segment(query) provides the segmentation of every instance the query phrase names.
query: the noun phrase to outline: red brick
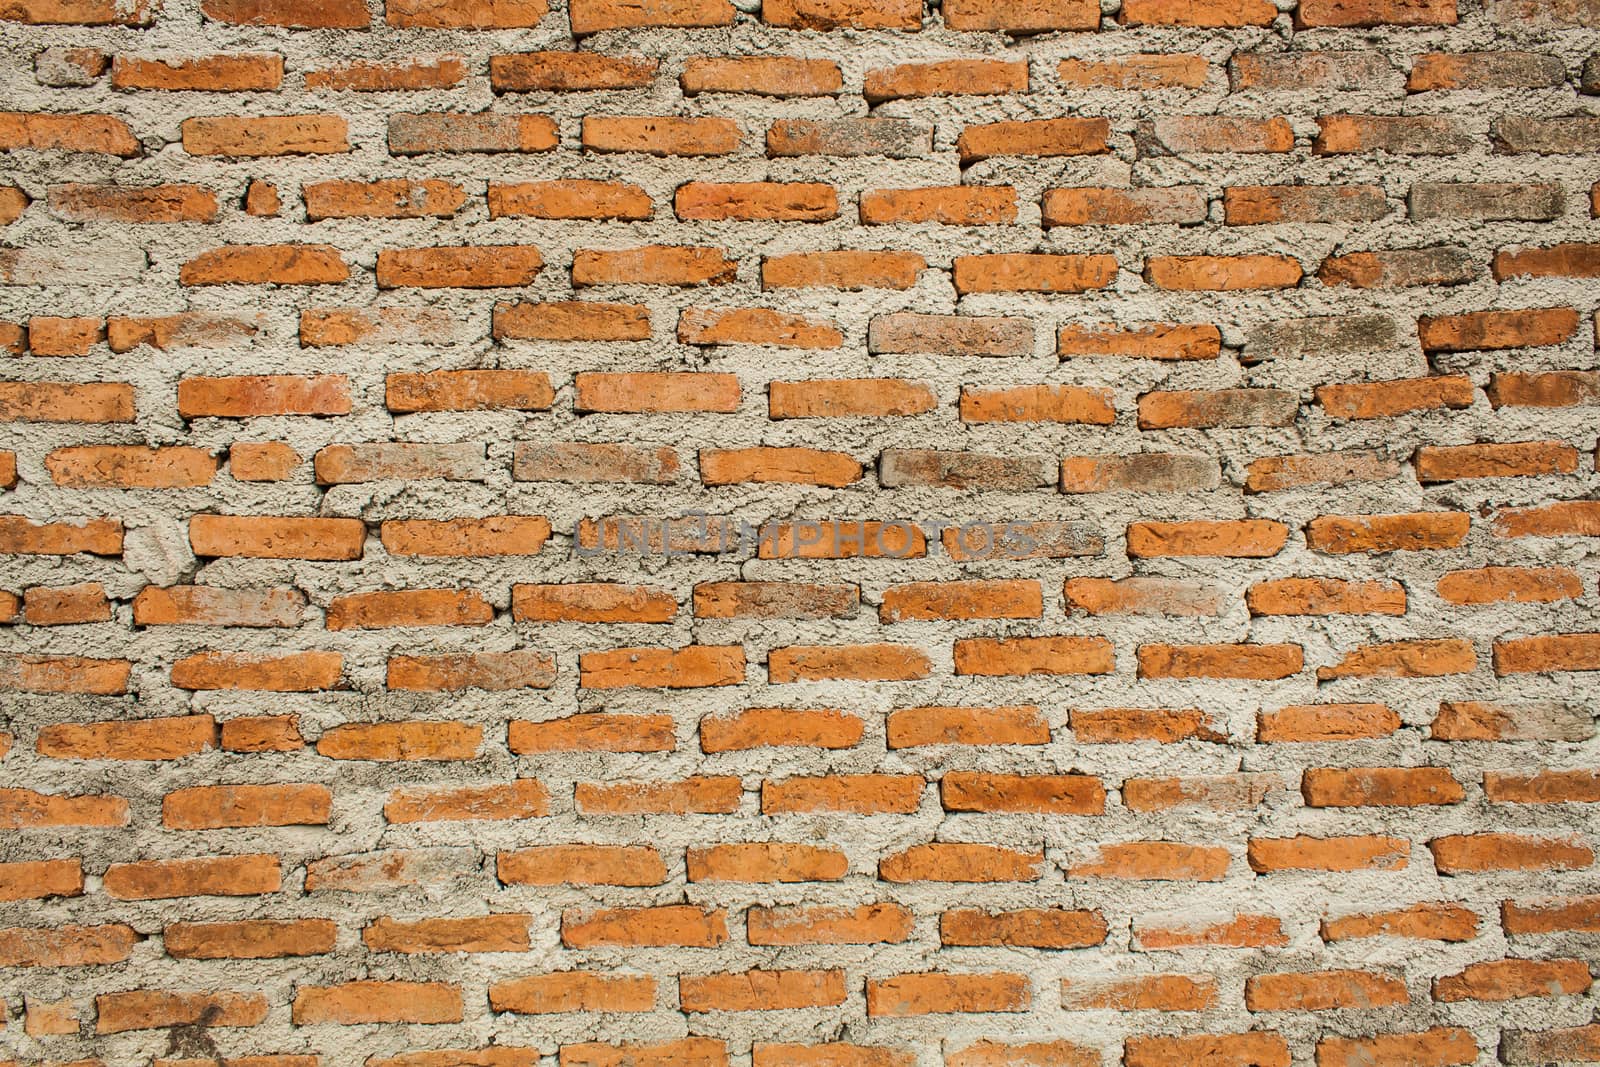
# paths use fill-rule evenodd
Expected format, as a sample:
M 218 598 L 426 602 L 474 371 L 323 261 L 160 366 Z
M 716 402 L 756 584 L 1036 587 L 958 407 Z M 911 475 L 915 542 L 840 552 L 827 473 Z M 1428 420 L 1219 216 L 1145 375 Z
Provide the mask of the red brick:
M 1217 557 L 1262 558 L 1276 555 L 1286 544 L 1289 529 L 1282 523 L 1270 520 L 1198 520 L 1176 523 L 1138 522 L 1130 524 L 1127 531 L 1128 555 L 1138 558 L 1213 556 Z
M 1197 709 L 1174 711 L 1160 709 L 1108 708 L 1104 709 L 1073 709 L 1070 722 L 1078 743 L 1093 744 L 1151 741 L 1166 744 L 1187 740 L 1222 742 L 1227 739 L 1226 734 L 1218 730 L 1208 715 Z
M 1170 920 L 1161 926 L 1154 920 L 1136 919 L 1133 926 L 1134 947 L 1141 951 L 1157 951 L 1208 947 L 1253 948 L 1283 947 L 1288 944 L 1288 938 L 1283 932 L 1281 922 L 1276 916 L 1241 914 L 1228 919 L 1214 922 L 1203 920 L 1192 921 Z
M 1336 114 L 1317 117 L 1319 132 L 1312 145 L 1313 155 L 1382 154 L 1406 156 L 1451 156 L 1470 150 L 1477 144 L 1477 138 L 1466 132 L 1456 118 L 1446 115 L 1394 115 Z
M 200 652 L 177 660 L 171 667 L 172 684 L 178 688 L 198 691 L 217 690 L 237 690 L 275 692 L 309 692 L 330 689 L 338 682 L 343 666 L 341 654 L 322 651 L 308 651 L 280 656 L 250 653 Z
M 1145 280 L 1160 289 L 1232 291 L 1236 290 L 1292 288 L 1298 285 L 1303 274 L 1300 264 L 1292 257 L 1277 255 L 1240 255 L 1236 256 L 1151 256 L 1146 261 Z
M 183 59 L 147 59 L 124 55 L 115 56 L 112 67 L 112 86 L 118 89 L 220 91 L 270 91 L 280 88 L 283 72 L 283 58 L 276 54 L 252 54 L 234 53 Z
M 825 320 L 760 308 L 717 309 L 709 308 L 685 308 L 680 316 L 677 332 L 678 342 L 700 346 L 745 344 L 808 349 L 836 349 L 843 345 L 843 336 L 837 327 Z
M 274 284 L 279 285 L 313 285 L 342 283 L 349 278 L 349 269 L 336 249 L 327 245 L 282 245 L 230 246 L 203 252 L 182 265 L 179 274 L 180 285 L 192 286 Z
M 811 747 L 827 749 L 851 748 L 862 739 L 864 729 L 860 719 L 834 709 L 751 708 L 726 718 L 708 716 L 700 721 L 701 748 L 706 753 L 746 750 L 765 747 Z
M 1531 997 L 1583 994 L 1593 985 L 1590 972 L 1586 963 L 1576 959 L 1537 960 L 1519 959 L 1504 959 L 1474 963 L 1459 973 L 1433 979 L 1433 994 L 1435 1001 L 1445 1003 L 1469 1000 L 1496 1002 Z
M 1406 589 L 1398 582 L 1382 580 L 1354 580 L 1327 578 L 1287 578 L 1256 583 L 1247 590 L 1246 603 L 1253 616 L 1365 614 L 1404 615 L 1406 610 Z
M 1315 388 L 1316 400 L 1331 419 L 1364 419 L 1390 417 L 1421 411 L 1469 408 L 1476 394 L 1472 381 L 1464 376 L 1437 376 L 1418 379 L 1343 385 L 1326 385 Z
M 979 910 L 944 911 L 939 924 L 941 943 L 946 946 L 996 946 L 1053 949 L 1087 948 L 1105 943 L 1108 928 L 1104 917 L 1096 911 L 1055 908 L 1039 908 L 995 913 Z
M 508 784 L 436 788 L 421 787 L 396 789 L 389 794 L 384 805 L 384 819 L 391 824 L 424 822 L 493 821 L 544 817 L 549 814 L 549 792 L 537 779 L 520 778 Z
M 918 775 L 838 775 L 826 777 L 794 778 L 762 783 L 761 811 L 765 814 L 808 812 L 846 812 L 860 814 L 887 813 L 911 814 L 917 811 L 926 782 Z
M 497 861 L 498 880 L 505 885 L 607 885 L 644 886 L 660 884 L 666 877 L 666 869 L 657 850 L 648 846 L 544 845 L 499 854 Z
M 234 158 L 247 158 L 338 153 L 350 152 L 345 117 L 322 114 L 258 117 L 217 116 L 187 118 L 180 124 L 184 152 L 194 156 L 220 156 Z
M 1023 812 L 1082 815 L 1095 815 L 1104 813 L 1105 790 L 1099 779 L 1084 775 L 1014 775 L 956 771 L 950 771 L 940 780 L 940 795 L 944 810 L 955 812 Z
M 1600 371 L 1552 371 L 1541 373 L 1493 373 L 1486 392 L 1493 407 L 1514 406 L 1560 408 L 1600 403 Z
M 999 1013 L 1028 1011 L 1032 1001 L 1030 984 L 1024 976 L 1010 973 L 962 974 L 929 972 L 899 975 L 882 979 L 868 979 L 866 987 L 867 1013 L 869 1017 L 912 1017 L 930 1014 L 963 1013 Z
M 1109 674 L 1115 667 L 1111 641 L 1102 637 L 1056 636 L 1008 638 L 969 638 L 957 640 L 954 647 L 955 668 L 958 675 L 991 676 L 1067 675 Z
M 527 952 L 530 946 L 528 928 L 530 916 L 523 914 L 491 914 L 483 916 L 402 921 L 384 915 L 369 923 L 362 931 L 362 942 L 371 952 L 440 953 Z
M 56 555 L 67 556 L 82 553 L 105 556 L 122 556 L 124 527 L 119 519 L 100 518 L 80 522 L 36 522 L 21 515 L 0 515 L 0 554 Z
M 663 714 L 612 714 L 596 712 L 540 722 L 511 720 L 508 731 L 508 745 L 513 753 L 573 751 L 650 752 L 672 750 L 674 746 L 673 724 L 670 716 Z

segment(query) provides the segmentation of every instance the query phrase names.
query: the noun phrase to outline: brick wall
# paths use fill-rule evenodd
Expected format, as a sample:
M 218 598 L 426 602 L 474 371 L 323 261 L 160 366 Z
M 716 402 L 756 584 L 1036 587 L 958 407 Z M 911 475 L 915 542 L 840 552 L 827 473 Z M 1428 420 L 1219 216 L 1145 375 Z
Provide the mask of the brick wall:
M 1594 674 L 1600 665 L 1595 313 L 1600 262 L 1600 4 L 1589 0 L 945 0 L 223 0 L 0 0 L 0 344 L 0 1061 L 120 1067 L 723 1067 L 1356 1067 L 1597 1061 Z

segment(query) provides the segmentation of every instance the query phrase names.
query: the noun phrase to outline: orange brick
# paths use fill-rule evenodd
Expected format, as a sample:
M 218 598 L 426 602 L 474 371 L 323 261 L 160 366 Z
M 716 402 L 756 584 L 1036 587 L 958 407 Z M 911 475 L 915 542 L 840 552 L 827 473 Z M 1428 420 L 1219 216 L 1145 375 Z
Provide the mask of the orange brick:
M 762 783 L 761 809 L 764 814 L 808 812 L 842 812 L 858 814 L 896 813 L 909 815 L 919 808 L 926 781 L 917 775 L 860 774 L 819 777 L 799 777 Z
M 1279 521 L 1254 520 L 1201 520 L 1174 523 L 1140 522 L 1130 524 L 1127 531 L 1128 555 L 1139 558 L 1212 556 L 1219 557 L 1262 558 L 1276 555 L 1286 543 L 1289 528 Z
M 838 199 L 833 187 L 823 183 L 789 182 L 689 182 L 677 187 L 674 199 L 674 210 L 679 220 L 698 221 L 824 221 L 838 216 Z
M 1038 708 L 1033 706 L 986 708 L 945 707 L 931 706 L 898 709 L 890 713 L 886 721 L 886 741 L 890 749 L 947 744 L 972 745 L 995 744 L 1047 745 L 1051 738 L 1050 730 Z
M 1108 153 L 1109 120 L 1102 118 L 1055 118 L 1048 119 L 1002 121 L 965 127 L 957 139 L 957 150 L 964 165 L 998 157 L 1065 157 Z
M 1443 836 L 1427 842 L 1438 873 L 1448 875 L 1500 871 L 1545 870 L 1550 871 L 1584 869 L 1593 865 L 1594 857 L 1592 849 L 1577 839 L 1536 837 L 1512 833 L 1486 832 L 1477 834 Z
M 653 213 L 652 199 L 642 188 L 629 183 L 588 180 L 555 180 L 514 184 L 489 183 L 487 201 L 491 218 L 510 217 L 529 217 L 549 219 L 611 219 L 640 220 L 649 219 Z
M 672 750 L 675 743 L 671 716 L 663 714 L 631 715 L 596 712 L 541 722 L 511 720 L 508 731 L 508 744 L 513 753 L 572 751 L 651 752 Z
M 508 784 L 437 788 L 421 787 L 397 789 L 390 793 L 384 804 L 384 818 L 390 823 L 404 823 L 450 821 L 491 821 L 542 817 L 549 814 L 549 792 L 537 779 L 520 778 Z
M 1158 288 L 1174 290 L 1204 290 L 1225 291 L 1292 288 L 1298 285 L 1303 275 L 1301 265 L 1292 257 L 1276 255 L 1240 255 L 1236 256 L 1152 256 L 1146 260 L 1145 280 Z
M 1316 1052 L 1317 1067 L 1357 1067 L 1376 1062 L 1394 1062 L 1415 1064 L 1419 1067 L 1452 1067 L 1478 1062 L 1478 1047 L 1471 1033 L 1459 1027 L 1436 1027 L 1425 1032 L 1381 1034 L 1370 1038 L 1325 1037 L 1318 1041 Z
M 1200 1011 L 1214 1006 L 1217 1000 L 1215 979 L 1210 976 L 1198 977 L 1176 974 L 1157 974 L 1133 978 L 1066 979 L 1061 982 L 1062 1006 L 1068 1010 L 1166 1011 Z
M 1122 22 L 1129 25 L 1168 25 L 1219 28 L 1271 25 L 1277 15 L 1276 6 L 1264 0 L 1125 0 L 1121 15 Z
M 251 920 L 231 922 L 179 922 L 167 924 L 162 931 L 163 946 L 167 954 L 178 959 L 262 959 L 311 956 L 333 952 L 338 928 L 333 921 L 324 919 L 298 920 Z
M 957 640 L 953 651 L 957 675 L 1000 676 L 1107 674 L 1115 668 L 1111 642 L 1103 637 L 1043 636 L 995 639 L 975 638 Z
M 245 896 L 275 893 L 281 886 L 280 864 L 277 855 L 257 854 L 250 855 L 195 858 L 110 864 L 104 875 L 104 890 L 112 899 L 132 900 L 166 899 L 193 896 Z
M 1465 540 L 1471 519 L 1465 512 L 1424 512 L 1397 515 L 1320 516 L 1312 520 L 1306 528 L 1307 544 L 1312 550 L 1332 555 L 1438 550 L 1458 547 Z
M 1256 583 L 1247 590 L 1246 603 L 1253 616 L 1363 614 L 1403 615 L 1406 610 L 1406 592 L 1401 583 L 1385 580 L 1352 580 L 1328 578 L 1287 578 Z
M 1303 652 L 1300 646 L 1292 644 L 1231 644 L 1182 646 L 1157 644 L 1146 644 L 1138 647 L 1139 674 L 1140 678 L 1207 678 L 1269 680 L 1288 677 L 1299 672 L 1303 665 Z
M 582 126 L 582 146 L 586 151 L 620 153 L 644 153 L 659 156 L 706 156 L 727 155 L 737 150 L 741 135 L 737 122 L 726 118 L 628 117 L 604 115 L 589 115 L 584 118 Z
M 124 158 L 138 157 L 142 152 L 141 145 L 129 127 L 122 119 L 107 115 L 93 114 L 61 114 L 14 112 L 0 112 L 0 150 L 32 149 L 38 151 L 54 150 L 112 155 Z
M 1409 999 L 1403 977 L 1357 970 L 1328 970 L 1291 973 L 1260 974 L 1247 979 L 1245 987 L 1246 1008 L 1251 1011 L 1323 1011 L 1344 1008 L 1375 1008 L 1408 1003 Z
M 375 919 L 362 930 L 362 941 L 371 952 L 432 953 L 526 952 L 530 945 L 528 933 L 529 916 L 525 914 L 492 914 L 487 916 L 403 921 L 385 916 Z
M 763 257 L 761 271 L 763 289 L 791 288 L 886 289 L 909 289 L 915 285 L 920 271 L 927 267 L 922 255 L 908 252 L 839 250 Z
M 353 61 L 306 71 L 305 87 L 310 90 L 365 92 L 413 91 L 450 88 L 459 84 L 466 75 L 465 64 L 460 56 L 420 57 L 410 61 L 390 63 L 367 61 Z
M 954 225 L 991 225 L 1014 223 L 1017 214 L 1015 189 L 1009 186 L 946 186 L 914 189 L 870 189 L 862 192 L 860 198 L 860 220 L 863 225 L 931 223 Z
M 489 986 L 490 1010 L 523 1014 L 546 1014 L 572 1012 L 638 1012 L 651 1010 L 654 1005 L 656 984 L 654 978 L 641 975 L 616 975 L 566 971 L 498 981 Z
M 1123 1060 L 1125 1067 L 1169 1067 L 1174 1064 L 1208 1062 L 1266 1067 L 1289 1067 L 1292 1061 L 1288 1043 L 1282 1035 L 1268 1030 L 1237 1034 L 1200 1034 L 1170 1037 L 1140 1036 L 1129 1037 L 1125 1045 Z
M 1044 859 L 1043 852 L 1028 852 L 991 845 L 952 843 L 931 843 L 916 846 L 884 857 L 879 864 L 879 880 L 896 883 L 928 881 L 960 883 L 1017 882 L 1038 880 Z
M 831 60 L 794 58 L 779 56 L 729 56 L 725 57 L 691 57 L 685 64 L 679 82 L 685 95 L 704 93 L 745 93 L 784 97 L 829 95 L 838 91 L 843 83 L 839 66 Z
M 405 218 L 448 217 L 455 214 L 466 201 L 466 192 L 460 185 L 439 179 L 408 180 L 404 179 L 387 179 L 370 182 L 337 180 L 309 183 L 302 187 L 308 221 L 317 221 L 329 218 Z
M 68 183 L 49 187 L 48 200 L 51 213 L 66 220 L 78 222 L 116 222 L 139 224 L 215 221 L 219 209 L 214 192 L 197 185 L 178 183 L 138 188 L 107 185 Z M 31 343 L 37 348 L 39 342 L 30 336 Z
M 725 0 L 646 0 L 642 3 L 617 0 L 579 0 L 569 8 L 572 33 L 577 36 L 613 29 L 660 26 L 677 27 L 723 26 L 733 23 L 734 7 Z
M 940 942 L 946 946 L 998 946 L 1051 949 L 1087 948 L 1104 943 L 1108 929 L 1105 918 L 1097 911 L 1056 908 L 1040 908 L 994 913 L 978 910 L 946 911 L 940 916 Z
M 845 975 L 841 970 L 753 970 L 745 972 L 680 976 L 680 1010 L 690 1013 L 733 1011 L 763 1011 L 837 1006 L 846 1000 Z
M 0 962 L 9 968 L 34 967 L 75 967 L 113 964 L 125 961 L 140 937 L 132 928 L 120 923 L 96 926 L 69 925 L 58 928 L 0 928 Z
M 738 778 L 730 776 L 695 776 L 684 780 L 668 782 L 627 782 L 608 784 L 578 782 L 574 791 L 574 803 L 581 812 L 600 814 L 727 814 L 738 810 L 742 796 L 742 784 Z
M 1478 935 L 1479 915 L 1462 905 L 1448 902 L 1429 902 L 1387 911 L 1351 914 L 1323 920 L 1320 927 L 1321 936 L 1328 942 L 1374 937 L 1390 937 L 1457 942 L 1471 940 Z
M 461 989 L 448 983 L 363 980 L 332 986 L 301 985 L 297 987 L 292 1008 L 292 1019 L 295 1025 L 385 1023 L 454 1023 L 463 1020 L 463 1007 Z
M 1226 848 L 1164 841 L 1133 841 L 1100 845 L 1094 857 L 1086 862 L 1069 865 L 1067 872 L 1070 878 L 1103 878 L 1121 880 L 1190 881 L 1222 881 L 1231 861 Z
M 198 156 L 212 155 L 236 158 L 267 157 L 348 152 L 347 123 L 343 116 L 322 114 L 260 117 L 215 116 L 187 118 L 181 124 L 182 145 L 186 154 Z
M 1575 995 L 1585 993 L 1593 983 L 1587 964 L 1576 959 L 1531 960 L 1527 959 L 1502 959 L 1472 964 L 1459 973 L 1433 979 L 1433 995 L 1436 1002 L 1449 1003 L 1469 1000 L 1497 1002 L 1529 997 Z
M 1248 845 L 1248 861 L 1252 870 L 1262 874 L 1289 871 L 1327 871 L 1344 872 L 1360 870 L 1390 871 L 1404 869 L 1408 863 L 1410 844 L 1407 840 L 1381 836 L 1365 836 L 1320 838 L 1302 835 L 1292 838 L 1250 838 Z
M 423 0 L 396 0 L 385 5 L 385 19 L 388 25 L 399 28 L 446 29 L 513 29 L 534 27 L 545 17 L 548 7 L 546 0 L 468 0 L 443 6 Z
M 689 848 L 686 859 L 689 882 L 720 881 L 758 883 L 786 883 L 816 881 L 834 881 L 843 878 L 848 868 L 848 860 L 844 853 L 836 849 L 798 844 L 751 843 Z
M 1312 704 L 1292 706 L 1259 714 L 1257 740 L 1264 742 L 1312 742 L 1350 740 L 1383 737 L 1393 734 L 1401 725 L 1400 717 L 1384 704 Z
M 911 934 L 912 918 L 910 910 L 899 904 L 877 903 L 851 907 L 751 907 L 746 914 L 747 937 L 751 945 L 860 944 L 896 943 L 905 941 Z
M 666 878 L 665 867 L 656 848 L 643 846 L 562 845 L 547 845 L 500 853 L 497 860 L 498 879 L 506 885 L 609 885 L 642 886 L 661 884 Z
M 431 722 L 408 721 L 385 723 L 348 723 L 331 727 L 323 732 L 316 745 L 318 755 L 337 760 L 413 761 L 418 760 L 470 760 L 476 756 L 481 745 L 483 730 L 479 725 L 448 721 Z
M 422 288 L 479 288 L 520 287 L 530 285 L 544 264 L 538 249 L 530 245 L 501 245 L 497 246 L 462 246 L 379 250 L 375 272 L 379 288 L 417 287 Z
M 561 936 L 563 944 L 570 948 L 584 948 L 610 946 L 629 947 L 716 947 L 728 940 L 725 912 L 684 905 L 667 905 L 655 907 L 603 909 L 585 913 L 570 909 L 562 914 Z

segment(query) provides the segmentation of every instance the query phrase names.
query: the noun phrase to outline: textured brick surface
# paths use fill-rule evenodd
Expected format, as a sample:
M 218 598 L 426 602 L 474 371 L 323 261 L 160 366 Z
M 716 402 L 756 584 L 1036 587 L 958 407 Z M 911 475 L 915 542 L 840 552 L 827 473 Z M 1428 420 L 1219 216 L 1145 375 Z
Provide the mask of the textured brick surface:
M 1599 666 L 1600 8 L 1591 0 L 518 0 L 0 0 L 0 1060 L 0 1064 L 280 1067 L 1387 1067 L 1600 1061 L 1591 970 L 1597 958 L 1595 683 Z

